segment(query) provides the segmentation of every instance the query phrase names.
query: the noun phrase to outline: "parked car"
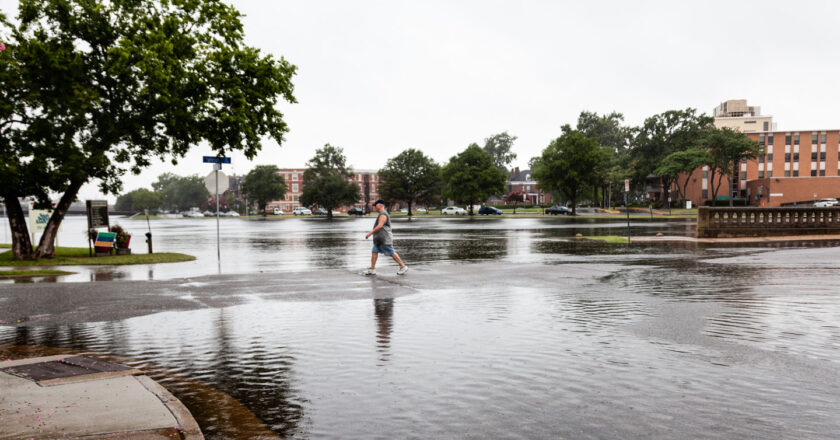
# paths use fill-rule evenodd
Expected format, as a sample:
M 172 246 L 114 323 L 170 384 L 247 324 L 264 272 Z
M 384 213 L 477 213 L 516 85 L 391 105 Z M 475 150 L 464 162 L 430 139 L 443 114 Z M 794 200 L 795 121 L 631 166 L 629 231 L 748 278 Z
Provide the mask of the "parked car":
M 293 215 L 312 215 L 312 211 L 310 209 L 303 207 L 295 207 L 293 210 Z
M 572 209 L 562 205 L 555 205 L 545 209 L 545 214 L 556 215 L 560 214 L 567 215 L 572 215 Z
M 185 211 L 181 213 L 183 217 L 189 217 L 193 218 L 198 217 L 204 217 L 204 216 L 201 212 L 195 211 Z
M 422 208 L 417 208 L 413 211 L 420 213 L 428 213 L 427 209 L 420 207 Z
M 284 215 L 284 211 L 278 208 L 274 208 L 273 213 L 275 215 Z
M 312 214 L 317 215 L 326 215 L 329 213 L 323 208 L 317 208 L 313 211 L 311 211 Z
M 466 215 L 467 211 L 459 207 L 455 206 L 451 206 L 442 209 L 441 212 L 442 215 Z
M 223 216 L 232 217 L 238 217 L 241 215 L 237 212 L 232 210 L 231 211 L 227 211 L 227 212 L 222 214 Z
M 407 208 L 403 208 L 398 211 L 401 213 L 407 214 L 408 213 L 408 209 Z
M 503 213 L 500 209 L 490 206 L 484 206 L 478 210 L 478 214 L 481 215 L 502 215 Z
M 364 209 L 356 207 L 351 207 L 347 212 L 348 215 L 354 215 L 361 216 L 365 215 Z
M 216 215 L 214 211 L 207 210 L 202 213 L 204 217 L 212 217 Z
M 827 199 L 822 199 L 817 201 L 814 203 L 814 207 L 832 207 L 836 206 L 840 203 L 837 199 L 833 198 L 825 198 Z

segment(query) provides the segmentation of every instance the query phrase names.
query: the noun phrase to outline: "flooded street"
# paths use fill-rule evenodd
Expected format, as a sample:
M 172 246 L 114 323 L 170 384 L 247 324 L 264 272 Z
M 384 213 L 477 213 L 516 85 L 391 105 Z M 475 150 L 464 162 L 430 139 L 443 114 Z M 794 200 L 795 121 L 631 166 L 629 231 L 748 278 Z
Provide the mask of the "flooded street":
M 368 264 L 371 241 L 363 240 L 373 218 L 326 221 L 318 219 L 222 220 L 221 265 L 216 260 L 215 219 L 152 220 L 155 250 L 197 255 L 197 261 L 153 266 L 68 268 L 77 274 L 41 282 L 0 284 L 0 360 L 32 351 L 68 350 L 107 353 L 145 370 L 185 403 L 209 439 L 244 438 L 537 438 L 556 439 L 697 438 L 826 439 L 840 433 L 840 375 L 840 242 L 807 242 L 740 245 L 677 243 L 612 244 L 575 240 L 573 235 L 625 235 L 627 223 L 605 219 L 534 218 L 422 219 L 412 222 L 394 218 L 395 248 L 412 268 L 406 277 L 397 277 L 394 262 L 381 258 L 375 279 L 356 274 Z M 633 235 L 693 235 L 691 220 L 638 221 L 632 222 Z M 62 246 L 84 246 L 84 217 L 69 218 L 59 239 Z M 134 253 L 145 253 L 146 220 L 118 220 L 132 234 Z

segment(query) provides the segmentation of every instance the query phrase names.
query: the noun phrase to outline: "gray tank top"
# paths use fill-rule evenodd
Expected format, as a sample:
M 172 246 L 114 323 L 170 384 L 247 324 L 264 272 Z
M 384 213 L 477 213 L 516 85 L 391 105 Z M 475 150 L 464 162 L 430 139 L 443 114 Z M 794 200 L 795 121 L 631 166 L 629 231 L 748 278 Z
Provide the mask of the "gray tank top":
M 385 212 L 381 212 L 377 217 L 374 224 L 374 229 L 378 224 L 379 220 L 381 216 L 385 216 L 386 220 L 383 226 L 383 228 L 376 232 L 373 237 L 373 241 L 374 245 L 393 245 L 393 239 L 389 213 Z

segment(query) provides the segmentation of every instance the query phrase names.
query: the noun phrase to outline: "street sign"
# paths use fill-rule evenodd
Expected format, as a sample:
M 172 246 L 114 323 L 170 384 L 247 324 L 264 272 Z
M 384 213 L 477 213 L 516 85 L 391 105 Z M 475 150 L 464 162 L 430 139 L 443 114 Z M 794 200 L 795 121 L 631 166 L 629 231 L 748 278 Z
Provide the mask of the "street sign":
M 625 179 L 624 184 L 625 188 L 625 192 L 629 192 L 630 188 L 630 181 L 629 179 Z
M 205 156 L 203 156 L 203 162 L 206 163 L 217 163 L 230 164 L 231 162 L 231 158 L 227 157 Z
M 211 194 L 216 194 L 216 171 L 209 174 L 204 180 L 205 186 Z M 218 170 L 218 181 L 219 185 L 218 192 L 219 194 L 223 193 L 228 190 L 229 186 L 229 180 L 227 176 L 222 172 Z

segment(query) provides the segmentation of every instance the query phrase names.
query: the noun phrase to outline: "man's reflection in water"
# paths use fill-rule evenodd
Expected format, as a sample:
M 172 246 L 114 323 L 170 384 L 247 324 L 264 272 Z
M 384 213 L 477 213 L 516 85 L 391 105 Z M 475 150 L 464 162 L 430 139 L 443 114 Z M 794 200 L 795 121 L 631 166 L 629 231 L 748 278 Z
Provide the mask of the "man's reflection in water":
M 383 298 L 381 299 L 374 299 L 374 311 L 377 324 L 377 350 L 380 354 L 380 362 L 386 362 L 390 356 L 390 337 L 392 330 L 392 322 L 394 298 Z

